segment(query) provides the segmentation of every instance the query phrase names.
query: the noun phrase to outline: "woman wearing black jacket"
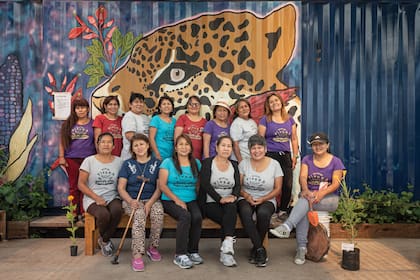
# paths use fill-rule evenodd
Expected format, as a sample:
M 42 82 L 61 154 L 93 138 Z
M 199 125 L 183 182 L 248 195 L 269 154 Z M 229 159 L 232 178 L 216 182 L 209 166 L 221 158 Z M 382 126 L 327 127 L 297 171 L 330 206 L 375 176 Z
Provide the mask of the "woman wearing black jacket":
M 234 255 L 233 244 L 235 241 L 234 235 L 237 216 L 237 209 L 236 202 L 240 194 L 240 181 L 238 165 L 236 161 L 228 160 L 233 150 L 233 141 L 230 136 L 222 136 L 217 140 L 216 147 L 216 156 L 205 159 L 202 163 L 202 167 L 200 175 L 200 186 L 198 199 L 204 216 L 205 216 L 221 225 L 221 232 L 223 241 L 220 250 L 220 260 L 224 265 L 229 267 L 236 266 L 236 262 L 232 255 Z

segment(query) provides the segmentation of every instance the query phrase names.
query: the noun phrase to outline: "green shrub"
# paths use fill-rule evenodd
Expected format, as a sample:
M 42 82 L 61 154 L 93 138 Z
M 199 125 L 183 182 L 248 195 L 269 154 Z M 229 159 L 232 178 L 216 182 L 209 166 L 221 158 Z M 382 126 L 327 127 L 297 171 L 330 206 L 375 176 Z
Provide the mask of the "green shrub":
M 361 215 L 361 223 L 381 224 L 386 223 L 416 223 L 420 222 L 420 201 L 413 201 L 413 192 L 414 188 L 411 184 L 407 187 L 407 191 L 403 191 L 399 194 L 394 192 L 390 189 L 386 190 L 375 191 L 366 184 L 363 187 L 365 191 L 354 193 L 354 196 L 361 204 L 363 215 Z M 341 198 L 339 204 L 337 211 L 333 215 L 333 222 L 339 222 L 344 213 L 341 205 L 343 202 Z

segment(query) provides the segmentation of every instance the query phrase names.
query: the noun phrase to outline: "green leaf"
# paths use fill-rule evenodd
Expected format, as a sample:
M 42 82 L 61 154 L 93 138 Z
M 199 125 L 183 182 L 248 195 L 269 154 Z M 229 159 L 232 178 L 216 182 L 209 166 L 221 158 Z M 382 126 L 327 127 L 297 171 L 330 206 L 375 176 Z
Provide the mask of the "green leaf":
M 87 87 L 93 87 L 98 85 L 101 79 L 104 75 L 91 75 L 88 82 Z
M 119 29 L 117 28 L 113 31 L 112 38 L 111 37 L 112 44 L 115 50 L 116 54 L 118 54 L 120 48 L 122 47 L 123 43 L 123 38 L 121 33 Z

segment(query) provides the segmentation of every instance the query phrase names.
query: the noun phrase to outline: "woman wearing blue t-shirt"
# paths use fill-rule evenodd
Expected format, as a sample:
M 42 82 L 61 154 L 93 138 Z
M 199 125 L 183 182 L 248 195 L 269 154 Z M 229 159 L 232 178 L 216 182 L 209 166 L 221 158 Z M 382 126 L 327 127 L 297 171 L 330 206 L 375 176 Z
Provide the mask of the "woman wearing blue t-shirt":
M 160 167 L 159 178 L 159 187 L 162 192 L 161 198 L 164 209 L 164 211 L 177 220 L 176 237 L 176 253 L 173 262 L 181 268 L 190 268 L 194 265 L 202 264 L 203 260 L 198 253 L 198 248 L 201 232 L 202 216 L 197 201 L 197 192 L 201 162 L 193 157 L 192 143 L 190 138 L 186 134 L 182 134 L 175 139 L 175 148 L 172 158 L 168 158 L 163 161 Z
M 134 211 L 132 230 L 132 269 L 135 271 L 144 271 L 144 266 L 143 257 L 146 253 L 152 261 L 161 261 L 161 256 L 158 250 L 161 232 L 163 227 L 163 207 L 159 199 L 161 194 L 157 185 L 160 161 L 152 156 L 149 141 L 146 135 L 142 134 L 135 134 L 130 141 L 130 150 L 132 154 L 132 158 L 124 161 L 118 176 L 118 190 L 121 197 L 124 200 L 123 207 L 126 213 L 129 214 Z M 150 216 L 151 225 L 150 230 L 150 243 L 147 251 L 145 248 L 145 233 L 146 221 L 148 216 Z M 144 180 L 144 186 L 139 200 L 136 199 Z
M 302 161 L 299 181 L 302 189 L 300 196 L 289 217 L 285 222 L 274 229 L 269 231 L 274 235 L 281 238 L 288 238 L 292 229 L 296 227 L 297 252 L 294 261 L 298 265 L 304 264 L 305 260 L 309 223 L 307 215 L 310 208 L 309 201 L 312 201 L 314 210 L 332 212 L 337 209 L 339 200 L 338 192 L 345 168 L 341 160 L 329 152 L 329 141 L 327 135 L 323 133 L 315 133 L 310 137 L 308 141 L 312 148 L 314 154 L 305 156 Z
M 167 96 L 163 96 L 159 99 L 158 106 L 158 114 L 152 117 L 149 128 L 150 146 L 152 150 L 155 157 L 160 160 L 171 157 L 173 153 L 174 141 L 174 132 L 175 128 L 176 120 L 172 115 L 174 107 L 174 104 L 171 98 Z

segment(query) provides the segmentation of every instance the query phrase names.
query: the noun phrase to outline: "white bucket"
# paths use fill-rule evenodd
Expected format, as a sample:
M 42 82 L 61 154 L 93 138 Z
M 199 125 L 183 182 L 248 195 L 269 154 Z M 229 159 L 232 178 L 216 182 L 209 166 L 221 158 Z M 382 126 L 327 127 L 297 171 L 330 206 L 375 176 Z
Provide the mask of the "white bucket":
M 327 234 L 329 238 L 330 236 L 330 228 L 329 224 L 330 224 L 331 217 L 327 211 L 317 211 L 319 220 L 320 223 L 323 224 L 327 231 Z

